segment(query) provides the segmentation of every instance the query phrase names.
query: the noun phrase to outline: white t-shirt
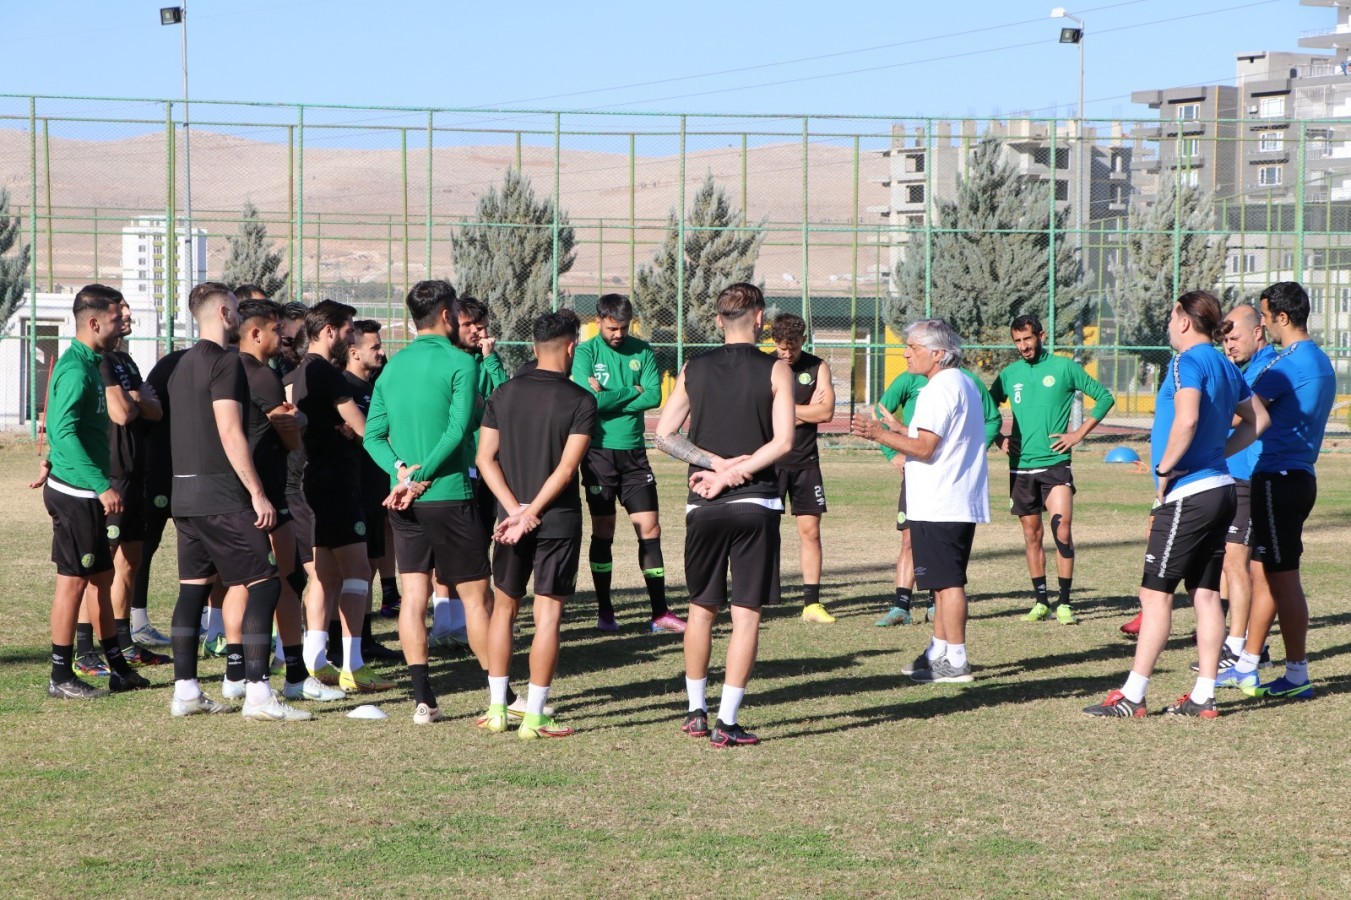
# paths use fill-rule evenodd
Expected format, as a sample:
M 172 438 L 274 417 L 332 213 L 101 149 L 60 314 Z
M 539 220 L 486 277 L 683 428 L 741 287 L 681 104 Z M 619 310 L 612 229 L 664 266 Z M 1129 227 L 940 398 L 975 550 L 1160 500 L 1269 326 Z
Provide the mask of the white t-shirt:
M 908 456 L 905 466 L 905 486 L 908 518 L 913 521 L 989 523 L 989 494 L 983 405 L 977 386 L 957 368 L 944 368 L 933 374 L 918 395 L 913 416 L 908 424 L 908 433 L 913 439 L 921 429 L 937 434 L 940 440 L 933 456 L 925 463 Z

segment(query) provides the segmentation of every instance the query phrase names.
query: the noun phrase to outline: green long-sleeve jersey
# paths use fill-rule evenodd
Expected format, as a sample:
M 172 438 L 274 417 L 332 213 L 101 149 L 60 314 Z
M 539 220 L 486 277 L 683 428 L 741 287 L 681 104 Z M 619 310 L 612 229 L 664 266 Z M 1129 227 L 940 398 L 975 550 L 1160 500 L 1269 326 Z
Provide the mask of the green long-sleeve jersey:
M 472 493 L 468 471 L 474 460 L 473 431 L 482 414 L 483 400 L 478 388 L 479 372 L 474 357 L 453 345 L 444 335 L 421 335 L 390 359 L 375 385 L 362 444 L 373 460 L 390 475 L 392 487 L 395 483 L 398 460 L 408 466 L 421 465 L 413 479 L 432 482 L 418 502 L 471 499 Z
M 1097 402 L 1089 415 L 1100 422 L 1114 405 L 1114 397 L 1075 361 L 1043 351 L 1031 362 L 1020 358 L 1003 369 L 991 384 L 991 394 L 998 404 L 1008 400 L 1013 414 L 1012 432 L 1015 452 L 1009 453 L 1010 470 L 1042 469 L 1070 460 L 1070 452 L 1057 452 L 1051 449 L 1053 435 L 1063 434 L 1067 430 L 1076 391 L 1081 391 Z
M 595 395 L 598 409 L 597 424 L 592 446 L 605 449 L 632 450 L 644 447 L 644 413 L 661 404 L 661 380 L 652 348 L 647 342 L 627 335 L 618 348 L 611 347 L 602 336 L 598 335 L 578 345 L 572 368 L 572 380 Z M 600 391 L 593 390 L 589 382 L 592 377 L 600 384 Z
M 878 406 L 882 407 L 906 424 L 911 420 L 919 392 L 927 383 L 926 377 L 908 371 L 900 374 L 888 387 L 878 402 Z M 993 443 L 1001 429 L 1002 418 L 997 405 L 992 398 L 990 392 L 976 375 L 968 370 L 960 370 L 973 381 L 980 391 L 984 416 L 987 447 Z M 899 454 L 892 448 L 881 445 L 880 450 L 889 461 Z
M 494 391 L 510 378 L 499 355 L 494 352 L 485 357 L 477 353 L 473 355 L 477 373 L 476 386 L 482 401 L 477 408 L 478 410 L 472 423 L 472 438 L 473 450 L 471 459 L 476 458 L 479 439 L 479 431 L 483 406 Z
M 109 488 L 110 464 L 109 421 L 103 379 L 100 372 L 101 355 L 77 339 L 59 359 L 53 369 L 49 384 L 46 411 L 46 427 L 52 476 L 67 485 L 101 494 Z

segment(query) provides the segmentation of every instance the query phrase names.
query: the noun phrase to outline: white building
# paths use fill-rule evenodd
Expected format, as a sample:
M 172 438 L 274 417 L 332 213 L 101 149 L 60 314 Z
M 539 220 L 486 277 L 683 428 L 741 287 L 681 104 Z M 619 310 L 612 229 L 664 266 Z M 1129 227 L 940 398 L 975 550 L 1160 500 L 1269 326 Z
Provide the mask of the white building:
M 169 249 L 166 245 L 167 218 L 160 216 L 138 218 L 122 229 L 122 292 L 130 302 L 133 297 L 143 298 L 157 310 L 164 310 L 168 301 L 169 265 Z M 193 227 L 191 242 L 185 224 L 179 223 L 176 228 L 177 271 L 176 296 L 177 311 L 175 331 L 181 334 L 188 324 L 187 298 L 192 286 L 207 280 L 207 231 Z

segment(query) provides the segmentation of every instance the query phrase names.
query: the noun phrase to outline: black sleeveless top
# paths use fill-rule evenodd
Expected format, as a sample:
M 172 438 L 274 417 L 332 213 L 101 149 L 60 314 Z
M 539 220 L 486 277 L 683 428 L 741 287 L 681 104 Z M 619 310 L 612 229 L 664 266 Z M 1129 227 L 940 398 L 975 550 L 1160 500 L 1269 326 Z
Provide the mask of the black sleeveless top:
M 777 358 L 762 352 L 751 344 L 730 344 L 690 359 L 685 368 L 685 385 L 691 408 L 689 439 L 694 445 L 725 458 L 752 454 L 773 437 L 772 414 L 773 397 L 771 374 Z M 689 502 L 696 505 L 716 504 L 743 497 L 777 497 L 777 474 L 773 466 L 756 473 L 749 482 L 726 491 L 710 502 L 690 491 Z M 689 474 L 706 469 L 691 464 Z
M 820 464 L 817 443 L 818 426 L 814 423 L 801 423 L 795 425 L 793 448 L 776 464 L 779 469 L 796 470 L 815 468 Z M 823 359 L 802 351 L 797 361 L 791 364 L 794 382 L 794 401 L 796 405 L 809 405 L 818 386 L 818 376 Z

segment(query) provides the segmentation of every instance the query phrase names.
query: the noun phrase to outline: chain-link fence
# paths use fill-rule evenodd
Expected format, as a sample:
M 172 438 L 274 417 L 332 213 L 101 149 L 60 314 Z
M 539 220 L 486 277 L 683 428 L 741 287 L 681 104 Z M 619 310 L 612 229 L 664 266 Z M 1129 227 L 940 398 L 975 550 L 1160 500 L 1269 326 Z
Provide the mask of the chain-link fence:
M 1335 359 L 1345 392 L 1351 341 L 1351 148 L 1343 120 L 1273 118 L 1266 106 L 1247 119 L 1206 118 L 1183 106 L 1134 122 L 1033 119 L 966 120 L 331 107 L 193 102 L 166 101 L 0 96 L 0 175 L 31 256 L 25 297 L 0 338 L 5 425 L 28 424 L 40 412 L 50 363 L 70 336 L 70 294 L 94 280 L 120 288 L 134 306 L 134 352 L 143 363 L 192 337 L 184 300 L 191 283 L 222 274 L 250 202 L 289 278 L 283 299 L 339 299 L 386 324 L 385 342 L 396 350 L 411 334 L 401 299 L 412 284 L 431 275 L 488 298 L 509 345 L 535 310 L 568 304 L 589 320 L 598 294 L 632 294 L 642 335 L 655 343 L 668 372 L 711 339 L 709 305 L 718 288 L 753 271 L 774 311 L 802 313 L 813 347 L 831 362 L 842 412 L 875 399 L 903 366 L 897 327 L 920 315 L 939 315 L 955 323 L 987 375 L 1009 357 L 1008 321 L 1024 311 L 1040 315 L 1055 349 L 1076 354 L 1119 397 L 1118 416 L 1148 416 L 1166 346 L 1166 317 L 1178 292 L 1201 287 L 1221 293 L 1226 305 L 1253 300 L 1272 281 L 1299 280 L 1311 291 L 1311 331 Z

